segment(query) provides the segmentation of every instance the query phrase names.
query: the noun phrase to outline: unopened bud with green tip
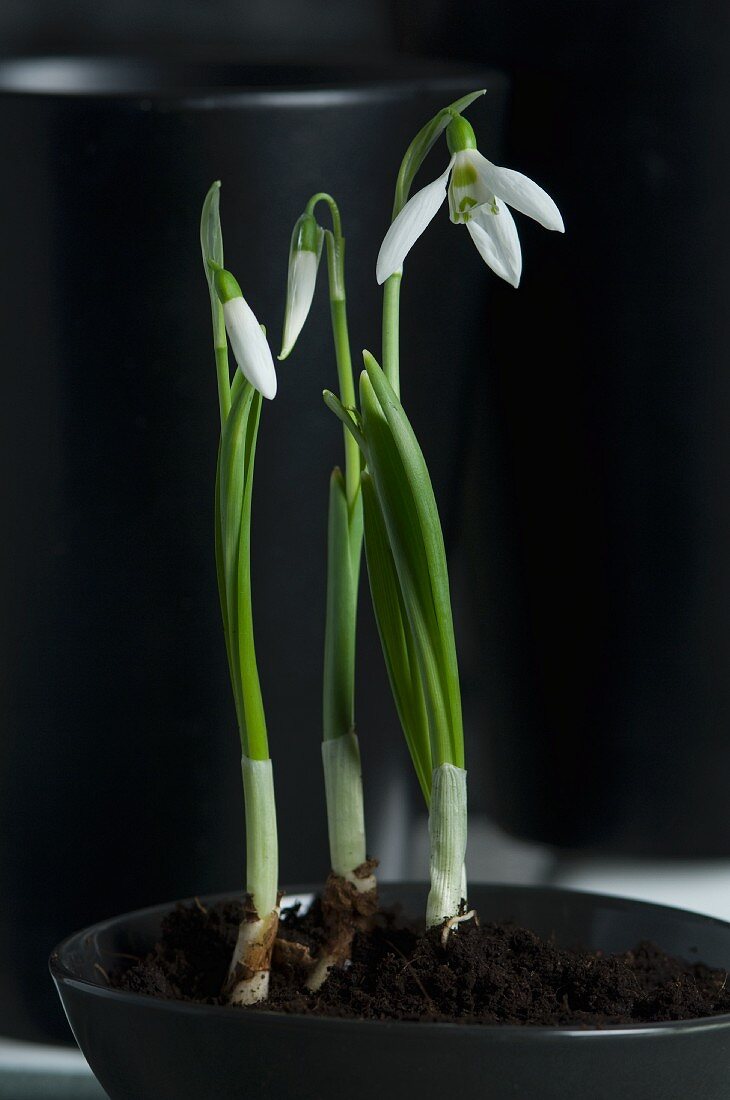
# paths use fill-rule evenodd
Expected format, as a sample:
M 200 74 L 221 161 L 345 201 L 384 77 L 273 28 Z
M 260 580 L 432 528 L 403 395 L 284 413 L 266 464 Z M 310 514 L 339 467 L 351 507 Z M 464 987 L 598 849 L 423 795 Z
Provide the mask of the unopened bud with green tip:
M 290 354 L 304 325 L 312 303 L 324 236 L 324 232 L 318 224 L 314 215 L 305 212 L 295 223 L 290 245 L 287 290 L 287 295 L 281 351 L 278 357 L 282 361 Z
M 247 380 L 267 399 L 273 399 L 277 391 L 277 378 L 272 356 L 265 334 L 253 312 L 243 297 L 241 289 L 233 274 L 210 260 L 209 266 L 213 274 L 214 289 L 222 305 L 226 330 L 237 365 Z

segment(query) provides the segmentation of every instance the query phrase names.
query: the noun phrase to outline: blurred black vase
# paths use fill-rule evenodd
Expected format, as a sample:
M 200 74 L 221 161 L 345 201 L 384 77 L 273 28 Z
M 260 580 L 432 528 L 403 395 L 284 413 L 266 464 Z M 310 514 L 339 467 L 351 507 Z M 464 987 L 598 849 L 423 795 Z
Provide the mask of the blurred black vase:
M 401 47 L 492 62 L 504 68 L 514 88 L 504 163 L 535 178 L 555 197 L 566 219 L 564 240 L 518 217 L 525 255 L 523 285 L 517 293 L 498 286 L 493 297 L 490 351 L 476 424 L 481 478 L 473 482 L 471 499 L 476 677 L 482 698 L 470 768 L 471 787 L 490 787 L 489 806 L 504 826 L 520 835 L 561 845 L 606 851 L 674 855 L 730 855 L 727 780 L 730 768 L 730 218 L 730 8 L 725 4 L 611 0 L 461 4 L 457 22 L 438 0 L 398 0 Z
M 2 358 L 0 393 L 3 501 L 0 824 L 0 879 L 4 900 L 0 925 L 0 1033 L 33 1036 L 65 1034 L 44 969 L 47 952 L 63 933 L 110 914 L 165 899 L 241 885 L 243 857 L 239 753 L 221 636 L 212 551 L 212 492 L 218 425 L 208 303 L 198 244 L 198 211 L 211 180 L 221 177 L 225 255 L 275 347 L 281 324 L 290 231 L 309 194 L 326 187 L 340 200 L 348 246 L 348 290 L 353 348 L 378 347 L 380 294 L 374 279 L 375 258 L 389 215 L 397 166 L 411 136 L 438 108 L 486 81 L 483 70 L 431 64 L 359 69 L 242 67 L 54 59 L 7 62 L 0 67 Z M 257 460 L 253 553 L 258 651 L 277 777 L 282 881 L 317 879 L 327 870 L 327 845 L 319 753 L 327 485 L 331 467 L 341 459 L 341 431 L 321 402 L 321 389 L 334 383 L 325 286 L 319 287 L 312 317 L 293 356 L 280 369 L 280 396 L 264 410 Z M 404 290 L 404 387 L 415 424 L 424 439 L 441 501 L 449 501 L 463 458 L 458 425 L 470 388 L 464 352 L 478 337 L 483 278 L 463 284 L 443 278 L 440 263 L 452 240 L 444 218 Z M 366 608 L 361 625 L 359 717 L 368 785 L 372 849 L 387 856 L 390 828 L 413 790 L 385 682 L 376 634 Z M 482 130 L 498 141 L 505 84 L 491 75 L 492 98 L 480 108 Z

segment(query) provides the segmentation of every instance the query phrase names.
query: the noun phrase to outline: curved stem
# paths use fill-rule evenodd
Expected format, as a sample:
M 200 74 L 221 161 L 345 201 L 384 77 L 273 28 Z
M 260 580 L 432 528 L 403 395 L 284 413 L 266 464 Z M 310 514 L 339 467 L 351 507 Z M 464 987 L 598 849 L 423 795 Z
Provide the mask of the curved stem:
M 316 206 L 321 201 L 325 202 L 328 206 L 332 220 L 333 229 L 333 233 L 336 239 L 342 239 L 341 220 L 338 205 L 332 196 L 325 192 L 318 192 L 310 198 L 305 208 L 305 213 L 312 215 Z
M 309 199 L 305 209 L 307 214 L 313 214 L 317 204 L 322 201 L 327 204 L 332 221 L 332 231 L 326 231 L 327 261 L 331 320 L 341 402 L 347 408 L 353 408 L 356 402 L 347 316 L 344 266 L 345 240 L 342 234 L 342 224 L 338 205 L 332 196 L 325 192 L 318 192 Z M 360 490 L 360 460 L 357 442 L 344 430 L 346 496 L 350 515 L 354 510 Z
M 355 408 L 356 399 L 351 358 L 344 287 L 344 239 L 338 240 L 331 232 L 326 234 L 328 269 L 330 284 L 330 309 L 339 387 L 341 401 L 345 408 Z M 343 429 L 345 456 L 345 480 L 348 509 L 352 515 L 360 491 L 360 455 L 357 443 L 348 430 Z

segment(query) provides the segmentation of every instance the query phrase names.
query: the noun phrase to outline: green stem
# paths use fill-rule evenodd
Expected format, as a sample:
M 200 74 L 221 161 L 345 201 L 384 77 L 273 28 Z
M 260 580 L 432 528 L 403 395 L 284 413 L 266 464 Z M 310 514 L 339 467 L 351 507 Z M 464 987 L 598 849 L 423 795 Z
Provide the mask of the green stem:
M 312 196 L 307 204 L 305 213 L 312 214 L 319 201 L 327 203 L 332 221 L 332 231 L 326 231 L 327 260 L 331 321 L 341 403 L 347 408 L 353 408 L 356 401 L 347 317 L 344 267 L 345 240 L 342 234 L 341 218 L 337 204 L 330 194 L 320 192 Z M 360 491 L 360 459 L 358 445 L 347 430 L 343 429 L 345 456 L 345 480 L 348 508 L 352 516 Z
M 346 306 L 344 295 L 340 299 L 331 295 L 330 302 L 331 319 L 341 402 L 347 408 L 354 408 L 356 400 L 349 341 Z M 351 516 L 360 492 L 360 457 L 358 445 L 350 433 L 343 427 L 343 433 L 345 456 L 345 482 L 348 507 Z M 328 267 L 330 263 L 330 254 L 338 249 L 329 233 L 327 237 L 328 259 Z M 333 263 L 340 262 L 333 257 Z
M 225 423 L 231 407 L 230 375 L 227 343 L 224 328 L 223 335 L 223 345 L 219 346 L 216 340 L 215 357 L 221 427 Z
M 355 872 L 366 859 L 364 810 L 359 748 L 355 727 L 355 646 L 358 587 L 363 538 L 360 449 L 351 432 L 344 425 L 345 479 L 336 469 L 330 484 L 325 652 L 323 686 L 323 756 L 331 862 L 333 872 L 346 878 L 358 888 L 373 889 L 374 880 L 360 881 Z M 325 231 L 331 320 L 341 404 L 346 409 L 356 409 L 356 398 L 347 317 L 344 264 L 345 244 L 338 207 L 332 197 L 322 192 L 311 198 L 306 210 L 310 215 L 319 200 L 328 203 L 333 229 Z
M 362 547 L 361 463 L 358 444 L 349 431 L 343 427 L 345 458 L 344 494 L 347 516 L 334 516 L 333 509 L 337 510 L 337 485 L 331 485 L 330 506 L 330 531 L 328 555 L 327 617 L 324 687 L 324 738 L 328 739 L 350 733 L 354 728 L 354 687 L 357 590 Z M 318 202 L 323 201 L 329 206 L 333 229 L 325 231 L 331 321 L 341 404 L 347 409 L 356 408 L 356 398 L 347 317 L 344 264 L 345 244 L 339 210 L 335 201 L 328 193 L 320 192 L 311 197 L 306 208 L 306 214 L 312 214 Z
M 387 378 L 396 394 L 400 397 L 399 364 L 399 317 L 401 273 L 394 273 L 385 281 L 383 303 L 382 338 L 382 349 L 383 369 Z
M 309 215 L 313 214 L 316 206 L 320 201 L 325 202 L 328 206 L 332 220 L 334 237 L 339 240 L 342 240 L 341 220 L 338 206 L 332 196 L 325 192 L 318 192 L 311 197 L 306 206 L 305 211 Z

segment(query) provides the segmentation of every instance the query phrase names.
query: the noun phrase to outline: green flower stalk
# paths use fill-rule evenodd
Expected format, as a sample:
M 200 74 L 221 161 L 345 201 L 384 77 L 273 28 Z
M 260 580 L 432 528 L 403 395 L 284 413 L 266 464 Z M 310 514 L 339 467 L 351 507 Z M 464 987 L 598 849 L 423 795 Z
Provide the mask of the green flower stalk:
M 267 998 L 272 953 L 279 918 L 277 830 L 272 768 L 254 644 L 250 563 L 251 513 L 255 452 L 263 394 L 272 398 L 276 391 L 276 377 L 268 344 L 234 277 L 223 266 L 223 250 L 219 211 L 219 183 L 214 183 L 206 196 L 201 217 L 201 247 L 211 303 L 221 425 L 215 489 L 215 538 L 216 566 L 227 656 L 241 743 L 246 826 L 246 905 L 229 971 L 228 996 L 232 1003 L 251 1004 Z M 239 367 L 230 383 L 226 332 Z
M 357 605 L 363 530 L 360 457 L 357 444 L 346 430 L 344 434 L 344 475 L 338 467 L 332 473 L 329 490 L 326 615 L 323 685 L 323 732 L 322 753 L 326 798 L 331 869 L 322 903 L 329 938 L 308 979 L 309 988 L 318 989 L 332 966 L 344 964 L 349 957 L 354 930 L 368 925 L 378 905 L 373 861 L 367 859 L 359 740 L 355 725 L 355 672 Z M 312 301 L 323 238 L 326 243 L 331 322 L 341 402 L 348 407 L 356 404 L 348 330 L 344 265 L 345 243 L 338 206 L 330 194 L 318 193 L 311 198 L 293 230 L 290 249 L 287 301 L 280 359 L 289 355 L 305 322 Z M 316 221 L 314 211 L 321 201 L 328 205 L 333 229 L 323 231 Z

